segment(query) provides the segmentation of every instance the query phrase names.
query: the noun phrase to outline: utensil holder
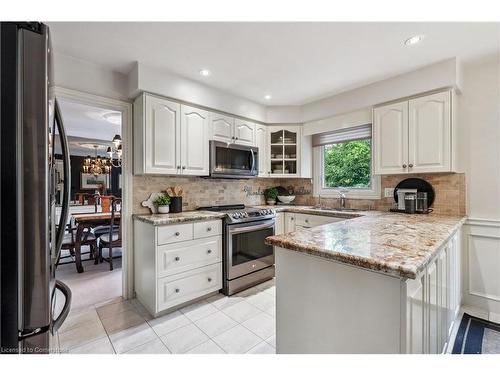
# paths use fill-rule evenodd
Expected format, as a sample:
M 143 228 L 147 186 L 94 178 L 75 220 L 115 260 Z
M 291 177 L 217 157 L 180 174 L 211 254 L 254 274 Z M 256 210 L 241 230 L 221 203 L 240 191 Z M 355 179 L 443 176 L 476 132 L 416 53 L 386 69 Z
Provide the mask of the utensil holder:
M 182 212 L 182 197 L 180 196 L 178 197 L 171 197 L 170 209 L 170 213 L 178 213 Z

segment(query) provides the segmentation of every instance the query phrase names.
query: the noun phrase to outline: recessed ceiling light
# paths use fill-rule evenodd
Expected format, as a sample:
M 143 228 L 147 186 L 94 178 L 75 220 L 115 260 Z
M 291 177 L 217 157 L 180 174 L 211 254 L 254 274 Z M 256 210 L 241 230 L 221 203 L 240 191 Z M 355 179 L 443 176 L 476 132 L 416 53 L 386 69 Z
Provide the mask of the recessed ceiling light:
M 206 69 L 203 69 L 199 71 L 199 74 L 202 76 L 207 77 L 211 75 L 211 74 L 210 70 Z
M 272 98 L 270 94 L 268 94 L 264 96 L 264 99 L 269 100 Z
M 418 43 L 424 39 L 423 35 L 416 35 L 411 37 L 406 40 L 405 40 L 404 44 L 407 46 L 410 46 Z

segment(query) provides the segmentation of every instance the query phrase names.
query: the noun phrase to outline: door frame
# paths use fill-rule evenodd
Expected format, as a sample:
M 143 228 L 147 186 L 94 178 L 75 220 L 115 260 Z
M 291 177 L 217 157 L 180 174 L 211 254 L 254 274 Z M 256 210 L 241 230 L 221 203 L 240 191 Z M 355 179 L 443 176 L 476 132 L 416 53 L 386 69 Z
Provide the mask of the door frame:
M 124 151 L 122 155 L 122 195 L 124 204 L 122 210 L 122 247 L 122 295 L 124 299 L 129 299 L 133 297 L 134 288 L 133 283 L 133 243 L 132 210 L 133 178 L 132 178 L 133 154 L 132 103 L 127 101 L 114 99 L 56 86 L 51 88 L 51 95 L 74 103 L 81 104 L 118 111 L 122 113 L 122 142 Z

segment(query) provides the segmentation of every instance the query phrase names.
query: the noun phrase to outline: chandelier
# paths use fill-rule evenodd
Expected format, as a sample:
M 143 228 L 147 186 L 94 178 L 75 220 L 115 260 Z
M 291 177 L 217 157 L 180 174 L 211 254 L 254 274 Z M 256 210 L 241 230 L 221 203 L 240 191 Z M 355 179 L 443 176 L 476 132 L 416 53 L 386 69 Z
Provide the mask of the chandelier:
M 95 151 L 95 156 L 96 157 L 92 158 L 88 156 L 84 159 L 83 168 L 83 172 L 91 174 L 97 177 L 98 175 L 105 174 L 109 173 L 111 169 L 111 166 L 106 158 L 102 158 L 99 156 L 97 154 L 98 145 L 94 145 Z
M 121 167 L 122 163 L 122 141 L 120 135 L 115 135 L 112 141 L 113 145 L 113 146 L 108 147 L 106 152 L 109 156 L 109 164 L 113 167 L 117 167 L 115 168 Z

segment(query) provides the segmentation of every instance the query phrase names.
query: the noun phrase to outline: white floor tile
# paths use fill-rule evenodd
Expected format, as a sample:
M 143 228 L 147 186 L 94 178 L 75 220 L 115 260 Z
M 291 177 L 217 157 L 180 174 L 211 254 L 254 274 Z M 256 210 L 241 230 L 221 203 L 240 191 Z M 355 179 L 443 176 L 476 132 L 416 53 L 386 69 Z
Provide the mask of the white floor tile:
M 161 337 L 161 339 L 163 342 L 172 353 L 177 354 L 184 353 L 197 346 L 203 343 L 209 339 L 207 335 L 192 323 L 188 325 L 180 328 L 168 334 Z
M 95 308 L 93 307 L 78 310 L 76 311 L 71 311 L 61 327 L 61 328 L 57 331 L 61 333 L 77 327 L 83 324 L 94 322 L 99 322 L 99 317 L 97 313 Z
M 244 300 L 244 297 L 234 296 L 236 295 L 230 296 L 226 296 L 222 294 L 218 294 L 210 297 L 205 300 L 210 303 L 215 307 L 220 310 L 235 304 Z
M 105 305 L 97 308 L 97 312 L 100 318 L 103 319 L 116 316 L 116 314 L 118 314 L 128 310 L 134 309 L 134 307 L 131 301 L 125 300 L 114 303 Z
M 134 308 L 130 310 L 126 310 L 109 317 L 105 318 L 101 318 L 102 323 L 108 335 L 110 335 L 145 323 L 145 319 L 136 312 Z
M 272 306 L 272 307 L 264 311 L 266 313 L 271 316 L 276 317 L 276 306 Z
M 276 354 L 276 352 L 275 348 L 263 340 L 262 342 L 258 344 L 247 352 L 249 354 Z
M 170 352 L 163 342 L 158 338 L 137 347 L 131 350 L 126 352 L 125 354 L 170 354 Z
M 73 348 L 96 340 L 103 337 L 106 337 L 106 333 L 100 321 L 83 324 L 68 331 L 62 332 L 59 335 L 59 345 L 62 350 L 68 350 Z
M 162 336 L 176 330 L 177 329 L 192 323 L 186 316 L 179 311 L 176 311 L 160 317 L 149 320 L 148 321 L 149 324 L 157 334 L 158 336 Z
M 213 338 L 213 341 L 222 348 L 225 352 L 233 354 L 241 354 L 245 353 L 250 349 L 262 341 L 260 338 L 241 325 L 235 327 Z
M 261 313 L 249 319 L 242 323 L 243 327 L 244 326 L 257 335 L 262 339 L 265 340 L 269 338 L 275 334 L 275 318 L 265 313 Z
M 263 311 L 265 311 L 275 306 L 275 298 L 272 296 L 262 291 L 257 294 L 251 296 L 245 299 L 246 301 L 247 302 L 253 305 L 259 309 Z
M 236 294 L 235 295 L 235 296 L 240 297 L 244 297 L 244 298 L 252 296 L 258 294 L 261 290 L 255 286 L 248 289 L 242 291 Z
M 107 336 L 102 338 L 88 343 L 74 348 L 68 351 L 69 354 L 114 354 L 115 352 L 108 337 Z
M 210 340 L 209 340 L 205 342 L 188 351 L 187 354 L 225 354 L 225 353 L 214 341 Z
M 195 324 L 205 333 L 210 337 L 214 337 L 231 328 L 239 324 L 222 312 L 219 311 L 215 313 L 203 318 L 196 321 Z
M 199 301 L 199 302 L 189 305 L 185 307 L 180 310 L 186 317 L 192 321 L 195 321 L 205 317 L 218 311 L 213 305 L 205 301 Z
M 223 309 L 222 311 L 231 318 L 236 321 L 240 323 L 253 317 L 262 312 L 259 309 L 245 301 L 243 301 Z
M 109 337 L 114 348 L 117 353 L 123 353 L 128 351 L 153 340 L 158 337 L 147 323 L 143 323 L 143 324 L 126 329 L 110 335 Z
M 266 342 L 270 344 L 272 346 L 276 348 L 276 336 L 274 333 L 274 335 L 267 339 Z

